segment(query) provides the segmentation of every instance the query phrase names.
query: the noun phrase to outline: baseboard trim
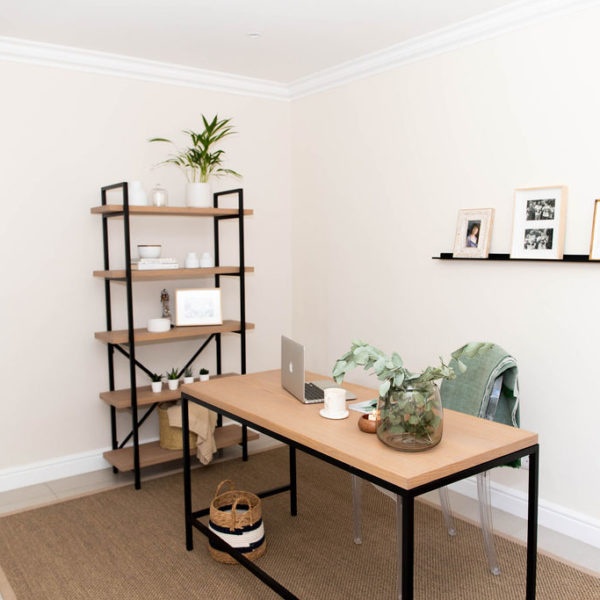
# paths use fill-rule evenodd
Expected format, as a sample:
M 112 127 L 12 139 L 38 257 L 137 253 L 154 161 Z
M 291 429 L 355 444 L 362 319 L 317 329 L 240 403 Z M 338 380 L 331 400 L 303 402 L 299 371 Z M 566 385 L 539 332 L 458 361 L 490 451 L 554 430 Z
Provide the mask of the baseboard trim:
M 600 548 L 600 521 L 540 498 L 538 506 L 538 525 L 578 540 L 594 547 Z M 493 507 L 523 519 L 527 519 L 527 495 L 520 491 L 497 483 L 491 482 L 491 501 Z M 477 499 L 477 485 L 474 477 L 451 484 L 450 489 L 457 493 L 473 499 Z
M 103 452 L 111 449 L 109 447 L 46 460 L 0 470 L 0 492 L 6 491 L 100 470 L 111 466 L 103 457 Z M 600 521 L 540 498 L 539 505 L 539 525 L 600 549 Z M 527 519 L 527 494 L 513 488 L 492 482 L 491 487 L 491 495 L 492 505 L 496 508 L 523 519 Z M 470 478 L 451 485 L 452 490 L 469 498 L 477 499 L 477 487 L 475 478 Z M 157 437 L 142 440 L 142 443 L 156 441 Z
M 0 470 L 0 492 L 3 492 L 33 485 L 40 484 L 55 480 L 105 469 L 111 466 L 103 457 L 103 453 L 112 449 L 109 447 L 83 452 L 50 459 Z M 158 437 L 140 440 L 141 443 L 156 441 Z

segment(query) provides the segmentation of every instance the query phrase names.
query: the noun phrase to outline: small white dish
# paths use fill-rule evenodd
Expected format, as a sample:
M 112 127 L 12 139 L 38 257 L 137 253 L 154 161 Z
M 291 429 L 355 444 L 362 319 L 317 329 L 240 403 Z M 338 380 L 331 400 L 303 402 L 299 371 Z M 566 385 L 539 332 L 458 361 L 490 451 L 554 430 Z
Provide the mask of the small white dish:
M 325 418 L 337 420 L 344 419 L 349 416 L 349 412 L 350 411 L 346 410 L 343 412 L 335 413 L 331 413 L 327 412 L 324 408 L 320 410 L 320 415 Z
M 161 253 L 161 245 L 153 244 L 138 244 L 138 254 L 140 258 L 149 259 L 155 258 L 159 258 Z

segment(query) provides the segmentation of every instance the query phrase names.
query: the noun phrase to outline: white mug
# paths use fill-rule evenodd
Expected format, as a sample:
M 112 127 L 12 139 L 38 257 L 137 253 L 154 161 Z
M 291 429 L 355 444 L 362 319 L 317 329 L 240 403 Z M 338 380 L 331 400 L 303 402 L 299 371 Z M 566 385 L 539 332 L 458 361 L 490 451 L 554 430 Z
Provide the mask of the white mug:
M 332 415 L 338 415 L 346 411 L 346 393 L 344 389 L 338 388 L 326 388 L 324 391 L 324 407 L 326 412 Z

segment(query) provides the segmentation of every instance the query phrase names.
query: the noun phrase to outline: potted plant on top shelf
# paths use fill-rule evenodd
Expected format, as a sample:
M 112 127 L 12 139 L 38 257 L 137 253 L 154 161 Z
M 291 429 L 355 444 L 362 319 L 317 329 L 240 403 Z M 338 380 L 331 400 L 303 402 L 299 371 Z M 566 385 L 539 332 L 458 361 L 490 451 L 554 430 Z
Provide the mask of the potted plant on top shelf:
M 178 372 L 176 368 L 172 368 L 171 370 L 167 372 L 167 382 L 169 390 L 173 391 L 178 389 L 179 380 L 178 376 Z
M 355 341 L 349 350 L 336 363 L 333 370 L 333 377 L 338 384 L 342 382 L 346 374 L 358 366 L 362 366 L 367 371 L 371 369 L 381 383 L 379 389 L 379 396 L 376 421 L 376 432 L 381 441 L 394 448 L 407 451 L 416 451 L 428 449 L 438 444 L 442 437 L 443 425 L 443 416 L 442 405 L 436 380 L 456 378 L 455 371 L 440 358 L 440 367 L 428 367 L 420 373 L 413 373 L 404 367 L 402 359 L 396 351 L 390 356 L 362 341 Z M 458 372 L 463 373 L 468 368 L 460 359 L 464 357 L 471 358 L 490 347 L 489 343 L 470 343 L 451 354 L 457 362 Z
M 209 379 L 209 370 L 208 370 L 205 368 L 201 368 L 199 372 L 200 381 L 202 382 L 210 380 Z
M 225 151 L 221 149 L 215 149 L 216 144 L 226 137 L 235 133 L 229 119 L 223 119 L 219 120 L 216 114 L 210 122 L 201 114 L 204 130 L 198 133 L 190 130 L 182 131 L 190 137 L 191 145 L 184 149 L 179 149 L 160 164 L 174 164 L 182 170 L 187 178 L 186 195 L 186 205 L 192 207 L 209 207 L 213 205 L 211 192 L 210 177 L 217 177 L 227 175 L 241 177 L 240 174 L 230 169 L 223 168 L 222 164 Z M 171 140 L 164 138 L 151 138 L 149 142 L 164 142 L 176 145 Z

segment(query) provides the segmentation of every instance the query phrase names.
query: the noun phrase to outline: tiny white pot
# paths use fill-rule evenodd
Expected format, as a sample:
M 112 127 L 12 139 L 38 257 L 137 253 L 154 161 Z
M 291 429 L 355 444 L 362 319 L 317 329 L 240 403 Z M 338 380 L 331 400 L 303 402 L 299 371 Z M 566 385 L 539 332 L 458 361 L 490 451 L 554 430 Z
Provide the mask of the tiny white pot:
M 209 380 L 210 375 L 208 374 L 205 375 L 203 374 L 199 376 L 201 382 L 204 382 Z
M 162 390 L 162 381 L 157 381 L 159 382 L 151 382 L 151 384 L 152 392 L 157 393 L 161 392 Z
M 178 389 L 179 381 L 178 379 L 172 380 L 174 379 L 168 379 L 167 382 L 169 390 L 170 390 L 174 391 Z
M 183 383 L 185 384 L 189 384 L 194 382 L 194 377 L 192 376 L 188 377 L 184 377 L 183 379 Z
M 186 184 L 186 206 L 191 207 L 213 207 L 213 201 L 211 187 L 210 182 L 204 183 L 195 182 Z

